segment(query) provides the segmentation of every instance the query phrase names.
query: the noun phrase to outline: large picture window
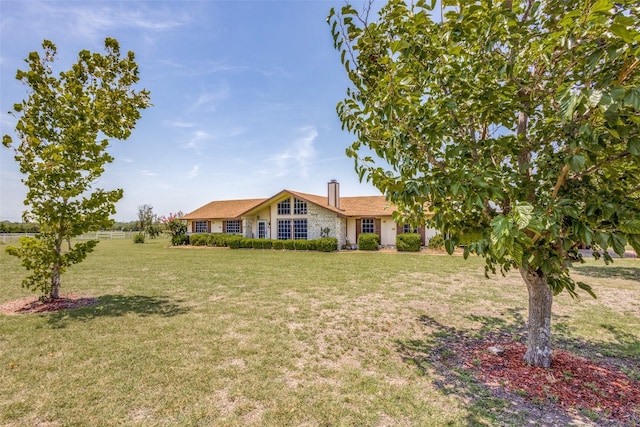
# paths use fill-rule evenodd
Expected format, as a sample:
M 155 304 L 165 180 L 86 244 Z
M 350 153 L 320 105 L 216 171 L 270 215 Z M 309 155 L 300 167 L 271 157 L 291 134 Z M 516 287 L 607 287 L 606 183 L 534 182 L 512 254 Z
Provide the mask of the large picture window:
M 297 215 L 306 215 L 307 213 L 307 204 L 305 201 L 298 199 L 294 199 L 294 214 Z
M 227 220 L 226 223 L 226 233 L 231 234 L 240 234 L 241 232 L 241 227 L 240 220 Z
M 278 240 L 287 240 L 291 239 L 291 220 L 289 219 L 279 219 L 277 223 L 278 227 Z
M 282 201 L 277 204 L 277 211 L 278 215 L 289 215 L 291 212 L 291 204 L 290 199 L 287 199 Z
M 208 231 L 207 221 L 206 220 L 204 221 L 195 221 L 194 224 L 194 233 L 207 233 Z
M 364 218 L 361 223 L 362 227 L 362 233 L 373 233 L 375 232 L 374 219 L 372 218 Z
M 307 219 L 295 219 L 294 222 L 294 239 L 299 240 L 306 240 L 307 238 Z

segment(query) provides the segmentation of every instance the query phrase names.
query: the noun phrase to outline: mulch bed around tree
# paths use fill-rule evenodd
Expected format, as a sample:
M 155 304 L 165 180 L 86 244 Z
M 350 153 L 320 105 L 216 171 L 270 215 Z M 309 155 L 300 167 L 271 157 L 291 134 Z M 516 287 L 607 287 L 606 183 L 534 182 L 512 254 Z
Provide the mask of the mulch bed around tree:
M 522 361 L 527 348 L 523 343 L 512 341 L 490 342 L 480 340 L 476 342 L 459 342 L 455 347 L 462 360 L 462 368 L 473 372 L 477 379 L 492 389 L 501 389 L 524 397 L 534 403 L 542 405 L 556 405 L 568 413 L 579 413 L 603 422 L 610 421 L 631 426 L 640 425 L 640 382 L 631 378 L 612 366 L 607 366 L 603 363 L 596 363 L 562 350 L 554 350 L 552 365 L 549 369 L 528 366 Z M 499 356 L 487 350 L 493 346 L 500 347 L 505 352 Z
M 63 310 L 72 309 L 97 305 L 99 300 L 93 297 L 76 295 L 77 294 L 69 294 L 56 299 L 46 299 L 42 300 L 31 297 L 5 303 L 0 305 L 0 313 L 7 314 L 21 314 L 36 313 L 55 312 Z

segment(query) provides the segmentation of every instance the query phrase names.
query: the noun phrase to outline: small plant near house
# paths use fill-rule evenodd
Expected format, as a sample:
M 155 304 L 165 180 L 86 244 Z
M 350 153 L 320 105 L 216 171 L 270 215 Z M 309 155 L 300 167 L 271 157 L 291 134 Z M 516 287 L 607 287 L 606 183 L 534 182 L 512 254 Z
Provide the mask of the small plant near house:
M 330 229 L 331 228 L 326 227 L 325 228 L 321 228 L 321 232 L 320 234 L 321 238 L 324 238 L 329 237 Z
M 136 233 L 133 238 L 134 243 L 139 244 L 141 244 L 145 242 L 145 237 L 144 233 Z
M 414 233 L 404 233 L 396 236 L 396 247 L 398 251 L 403 251 L 416 252 L 420 251 L 421 243 L 421 238 L 420 234 Z
M 444 239 L 442 235 L 443 234 L 437 234 L 429 239 L 428 243 L 428 247 L 429 249 L 440 250 L 444 249 Z
M 284 249 L 284 241 L 282 240 L 274 240 L 272 246 L 272 248 L 276 250 L 280 250 Z
M 360 250 L 375 251 L 379 250 L 380 239 L 379 235 L 372 233 L 363 233 L 358 236 L 358 247 Z

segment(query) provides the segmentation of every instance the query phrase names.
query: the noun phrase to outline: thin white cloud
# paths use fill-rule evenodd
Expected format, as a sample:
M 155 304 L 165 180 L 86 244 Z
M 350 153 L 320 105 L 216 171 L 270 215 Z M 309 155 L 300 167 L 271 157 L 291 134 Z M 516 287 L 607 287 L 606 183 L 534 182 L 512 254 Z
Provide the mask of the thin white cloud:
M 294 140 L 285 149 L 274 155 L 270 158 L 270 162 L 275 167 L 270 173 L 280 177 L 296 173 L 303 177 L 307 177 L 310 164 L 314 161 L 317 152 L 314 146 L 314 142 L 318 135 L 317 129 L 311 125 L 298 130 L 302 135 Z
M 180 120 L 167 120 L 162 123 L 166 126 L 173 128 L 191 128 L 195 127 L 195 123 L 182 121 Z
M 140 175 L 145 176 L 151 177 L 158 176 L 158 173 L 156 172 L 151 171 L 144 169 L 139 171 Z
M 190 171 L 185 175 L 187 179 L 191 179 L 197 177 L 199 174 L 200 165 L 194 165 Z
M 120 5 L 116 3 L 107 3 L 107 5 L 93 2 L 87 3 L 74 2 L 68 3 L 35 1 L 28 2 L 29 14 L 31 18 L 38 17 L 42 23 L 47 23 L 54 19 L 65 23 L 68 29 L 73 29 L 73 34 L 88 37 L 92 37 L 102 34 L 106 31 L 125 28 L 156 31 L 164 31 L 184 26 L 192 20 L 186 13 L 163 7 L 146 8 L 142 3 L 128 2 Z
M 184 148 L 196 151 L 196 153 L 200 154 L 202 150 L 210 139 L 211 139 L 210 135 L 206 132 L 201 130 L 195 130 L 191 135 L 188 140 L 183 146 Z
M 218 104 L 221 101 L 229 98 L 230 94 L 230 88 L 227 86 L 220 86 L 217 90 L 209 92 L 205 92 L 201 93 L 188 110 L 190 112 L 212 112 L 217 110 Z

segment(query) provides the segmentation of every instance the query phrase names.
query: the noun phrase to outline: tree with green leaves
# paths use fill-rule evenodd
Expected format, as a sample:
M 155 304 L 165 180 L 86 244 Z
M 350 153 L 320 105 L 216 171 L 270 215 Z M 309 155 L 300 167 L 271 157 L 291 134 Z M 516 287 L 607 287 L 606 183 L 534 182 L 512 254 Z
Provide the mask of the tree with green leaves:
M 145 204 L 138 207 L 138 227 L 139 231 L 145 235 L 147 235 L 151 238 L 154 239 L 162 233 L 162 228 L 160 224 L 158 216 L 153 212 L 153 206 Z
M 22 265 L 32 273 L 24 279 L 23 286 L 29 289 L 42 291 L 43 297 L 59 298 L 60 276 L 68 266 L 81 262 L 96 247 L 96 240 L 72 243 L 72 238 L 86 232 L 108 227 L 112 222 L 110 216 L 115 213 L 115 203 L 123 197 L 122 189 L 108 191 L 92 187 L 104 171 L 105 164 L 112 162 L 114 158 L 107 152 L 110 138 L 123 140 L 129 137 L 140 115 L 140 110 L 149 107 L 149 91 L 134 89 L 139 80 L 138 68 L 132 51 L 121 57 L 118 41 L 107 37 L 105 41 L 105 55 L 84 50 L 79 53 L 78 61 L 67 71 L 54 75 L 53 66 L 57 51 L 56 46 L 46 39 L 42 44 L 43 54 L 31 52 L 25 61 L 28 65 L 28 70 L 18 70 L 16 77 L 29 88 L 28 99 L 14 105 L 13 114 L 17 119 L 16 131 L 19 141 L 15 143 L 10 135 L 3 135 L 3 145 L 14 150 L 24 182 L 28 189 L 25 201 L 27 208 L 23 216 L 24 221 L 38 223 L 39 231 L 35 238 L 21 237 L 21 247 L 7 247 L 7 252 L 22 259 Z
M 565 290 L 575 297 L 579 288 L 596 297 L 588 284 L 574 281 L 569 274 L 572 263 L 583 261 L 579 247 L 592 247 L 594 257 L 611 262 L 610 249 L 622 256 L 628 243 L 640 254 L 640 10 L 637 1 L 583 0 L 419 1 L 390 0 L 380 11 L 375 21 L 369 21 L 368 10 L 360 12 L 348 5 L 328 17 L 334 40 L 352 85 L 336 108 L 343 126 L 357 138 L 347 150 L 361 179 L 368 179 L 399 207 L 398 218 L 426 223 L 444 233 L 449 254 L 461 244 L 466 257 L 473 253 L 486 258 L 486 273 L 518 269 L 528 289 L 529 310 L 526 364 L 547 367 L 551 365 L 551 312 L 553 296 Z

